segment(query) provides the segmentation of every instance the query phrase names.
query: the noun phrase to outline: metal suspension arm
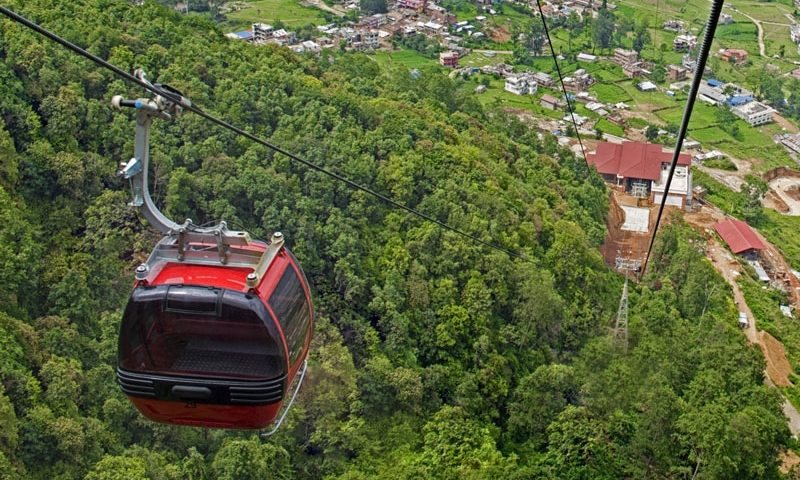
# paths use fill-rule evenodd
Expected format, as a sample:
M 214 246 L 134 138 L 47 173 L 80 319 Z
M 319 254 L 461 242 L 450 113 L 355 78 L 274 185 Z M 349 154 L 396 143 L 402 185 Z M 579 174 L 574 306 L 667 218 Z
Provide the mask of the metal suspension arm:
M 155 204 L 150 195 L 148 178 L 150 129 L 154 118 L 171 120 L 180 115 L 184 107 L 191 107 L 191 102 L 174 89 L 165 85 L 154 85 L 147 81 L 143 71 L 137 70 L 134 74 L 137 78 L 158 90 L 165 92 L 165 96 L 157 95 L 152 99 L 144 98 L 133 100 L 127 100 L 120 96 L 114 96 L 111 103 L 113 107 L 120 109 L 124 107 L 136 109 L 136 117 L 134 157 L 121 165 L 119 175 L 130 181 L 132 199 L 129 205 L 140 210 L 151 225 L 160 232 L 170 237 L 178 236 L 179 261 L 183 259 L 183 254 L 189 243 L 217 244 L 221 263 L 227 263 L 227 247 L 233 245 L 247 245 L 251 241 L 248 232 L 230 231 L 224 221 L 212 227 L 200 227 L 193 224 L 190 218 L 180 224 L 172 220 L 162 213 Z

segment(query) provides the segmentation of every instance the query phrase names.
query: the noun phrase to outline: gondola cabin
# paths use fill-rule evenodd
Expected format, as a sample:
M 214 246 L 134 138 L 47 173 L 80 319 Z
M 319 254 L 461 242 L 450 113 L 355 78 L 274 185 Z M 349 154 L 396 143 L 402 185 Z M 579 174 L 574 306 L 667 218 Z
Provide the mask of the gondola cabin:
M 283 237 L 276 232 L 270 244 L 246 239 L 239 245 L 211 245 L 194 243 L 190 236 L 167 236 L 159 243 L 147 262 L 137 269 L 135 286 L 124 313 L 119 340 L 117 379 L 123 391 L 146 418 L 163 423 L 221 428 L 258 429 L 268 426 L 274 421 L 307 354 L 313 325 L 313 312 L 308 283 L 296 259 L 283 245 Z

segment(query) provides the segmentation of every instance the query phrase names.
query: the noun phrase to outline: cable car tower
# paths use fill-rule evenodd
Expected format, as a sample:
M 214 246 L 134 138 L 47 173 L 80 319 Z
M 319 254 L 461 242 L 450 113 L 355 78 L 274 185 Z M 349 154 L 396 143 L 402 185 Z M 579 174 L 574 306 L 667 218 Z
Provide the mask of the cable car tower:
M 639 270 L 641 266 L 641 261 L 623 257 L 618 250 L 615 263 L 616 269 L 621 272 L 625 277 L 622 293 L 613 331 L 613 338 L 615 343 L 622 348 L 623 352 L 627 354 L 628 344 L 628 288 L 629 272 L 634 272 Z
M 172 120 L 192 105 L 190 101 L 169 86 L 149 83 L 140 69 L 134 75 L 158 92 L 154 97 L 128 100 L 116 95 L 111 101 L 114 108 L 136 108 L 135 156 L 121 166 L 119 175 L 129 181 L 132 194 L 131 206 L 141 211 L 150 224 L 164 235 L 155 247 L 147 261 L 136 268 L 134 288 L 124 313 L 120 329 L 117 380 L 122 390 L 141 413 L 151 420 L 171 424 L 223 428 L 261 429 L 273 424 L 274 428 L 264 435 L 273 434 L 285 418 L 298 392 L 305 374 L 313 324 L 313 310 L 308 282 L 297 260 L 285 246 L 283 234 L 275 231 L 269 243 L 253 240 L 247 232 L 229 230 L 224 220 L 211 227 L 197 226 L 189 219 L 179 224 L 166 217 L 156 206 L 150 195 L 148 183 L 150 127 L 154 118 Z

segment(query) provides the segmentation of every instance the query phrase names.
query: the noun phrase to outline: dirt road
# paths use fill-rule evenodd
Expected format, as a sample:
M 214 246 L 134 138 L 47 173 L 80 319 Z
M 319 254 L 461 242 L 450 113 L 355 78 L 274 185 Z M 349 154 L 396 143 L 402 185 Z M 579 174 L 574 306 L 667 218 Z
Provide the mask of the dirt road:
M 798 186 L 800 183 L 800 179 L 783 177 L 778 177 L 770 182 L 769 185 L 772 190 L 787 206 L 789 210 L 781 213 L 791 216 L 800 216 L 800 201 L 792 196 L 788 193 L 789 188 Z
M 756 25 L 758 32 L 758 36 L 759 52 L 761 57 L 767 57 L 765 51 L 765 47 L 763 39 L 764 35 L 763 31 L 762 22 L 747 14 L 741 11 L 731 7 L 730 8 L 737 13 L 742 15 L 750 20 Z
M 706 254 L 716 269 L 732 288 L 737 309 L 747 315 L 749 322 L 744 332 L 749 343 L 756 344 L 760 347 L 765 358 L 766 368 L 765 383 L 771 387 L 792 385 L 788 375 L 793 371 L 791 365 L 788 361 L 782 344 L 768 333 L 757 329 L 757 320 L 753 315 L 736 280 L 738 276 L 742 274 L 741 266 L 731 253 L 716 241 L 715 237 L 710 237 L 707 243 Z M 713 223 L 725 218 L 724 213 L 712 206 L 703 206 L 700 211 L 685 215 L 687 222 L 704 230 L 712 228 Z M 800 435 L 800 412 L 784 397 L 782 407 L 790 430 L 793 435 Z M 762 241 L 768 246 L 768 252 L 774 255 L 777 250 L 762 237 Z
M 309 5 L 331 13 L 340 17 L 345 16 L 347 12 L 341 7 L 336 5 L 332 6 L 327 5 L 321 0 L 306 0 L 302 3 L 305 3 Z

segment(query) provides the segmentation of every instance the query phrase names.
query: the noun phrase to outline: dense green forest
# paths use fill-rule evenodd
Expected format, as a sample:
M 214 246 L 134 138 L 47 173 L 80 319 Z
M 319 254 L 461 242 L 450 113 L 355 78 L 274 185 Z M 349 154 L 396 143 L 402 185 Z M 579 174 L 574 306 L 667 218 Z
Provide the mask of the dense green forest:
M 114 384 L 117 330 L 135 266 L 158 238 L 126 205 L 128 188 L 115 174 L 116 166 L 133 154 L 133 116 L 109 108 L 112 95 L 141 96 L 143 92 L 16 24 L 0 19 L 0 347 L 0 478 L 63 479 L 414 479 L 778 478 L 778 454 L 790 441 L 777 394 L 763 386 L 763 359 L 734 327 L 736 312 L 728 288 L 705 259 L 696 234 L 677 219 L 662 230 L 650 275 L 631 292 L 630 345 L 626 354 L 609 337 L 623 281 L 604 265 L 597 248 L 604 238 L 608 195 L 601 179 L 574 155 L 501 111 L 488 111 L 447 76 L 424 71 L 417 79 L 400 67 L 381 68 L 366 55 L 299 57 L 283 49 L 229 41 L 205 18 L 179 15 L 150 1 L 139 7 L 119 0 L 15 0 L 3 3 L 124 69 L 143 67 L 153 79 L 173 85 L 207 111 L 468 232 L 528 255 L 528 260 L 512 259 L 400 212 L 191 115 L 154 125 L 152 148 L 156 200 L 171 216 L 203 222 L 222 219 L 261 238 L 282 230 L 315 287 L 316 325 L 307 380 L 283 430 L 265 442 L 252 433 L 172 427 L 144 421 Z

